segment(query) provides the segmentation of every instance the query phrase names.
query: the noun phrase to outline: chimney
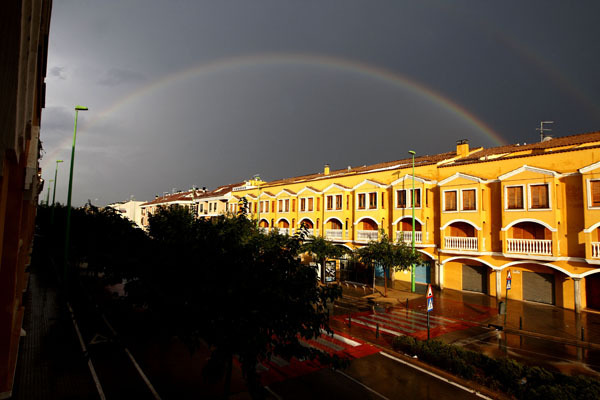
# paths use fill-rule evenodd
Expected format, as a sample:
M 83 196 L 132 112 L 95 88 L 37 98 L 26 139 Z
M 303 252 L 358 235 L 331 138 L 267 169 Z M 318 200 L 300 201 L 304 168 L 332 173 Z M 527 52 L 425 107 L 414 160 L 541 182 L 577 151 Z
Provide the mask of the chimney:
M 329 175 L 330 171 L 330 166 L 329 164 L 325 164 L 324 169 L 324 175 Z
M 456 151 L 457 157 L 464 157 L 468 156 L 469 152 L 469 148 L 468 139 L 461 139 L 463 140 L 459 140 L 456 142 L 457 146 Z

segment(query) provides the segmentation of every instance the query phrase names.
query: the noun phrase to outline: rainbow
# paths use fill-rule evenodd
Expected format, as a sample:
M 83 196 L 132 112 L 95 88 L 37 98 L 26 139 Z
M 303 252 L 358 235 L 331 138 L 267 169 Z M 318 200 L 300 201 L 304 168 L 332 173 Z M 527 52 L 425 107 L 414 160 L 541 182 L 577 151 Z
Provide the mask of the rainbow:
M 340 71 L 353 73 L 410 91 L 416 95 L 424 97 L 433 103 L 440 106 L 487 136 L 495 143 L 499 145 L 507 144 L 506 140 L 485 123 L 463 107 L 422 84 L 393 71 L 362 62 L 338 57 L 312 54 L 292 53 L 267 53 L 238 56 L 220 59 L 198 65 L 169 75 L 137 89 L 126 96 L 121 98 L 97 114 L 91 109 L 88 115 L 92 118 L 79 126 L 78 131 L 85 131 L 129 103 L 178 82 L 185 81 L 203 75 L 241 68 L 267 66 L 304 66 L 334 69 Z M 70 147 L 71 137 L 68 137 L 54 149 L 46 155 L 42 164 L 42 168 L 49 162 L 54 162 L 55 155 L 59 152 Z

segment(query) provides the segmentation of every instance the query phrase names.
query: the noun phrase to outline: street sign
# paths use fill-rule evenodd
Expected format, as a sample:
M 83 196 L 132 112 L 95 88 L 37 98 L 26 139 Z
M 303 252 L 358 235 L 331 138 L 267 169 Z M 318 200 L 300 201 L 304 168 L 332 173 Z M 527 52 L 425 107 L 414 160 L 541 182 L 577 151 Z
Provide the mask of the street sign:
M 432 288 L 430 284 L 428 286 L 427 297 L 428 299 L 433 297 Z
M 427 312 L 429 312 L 433 310 L 433 298 L 427 298 Z
M 506 286 L 506 290 L 510 290 L 511 288 L 511 283 L 512 279 L 511 272 L 512 271 L 508 270 L 507 276 L 506 280 L 507 278 Z

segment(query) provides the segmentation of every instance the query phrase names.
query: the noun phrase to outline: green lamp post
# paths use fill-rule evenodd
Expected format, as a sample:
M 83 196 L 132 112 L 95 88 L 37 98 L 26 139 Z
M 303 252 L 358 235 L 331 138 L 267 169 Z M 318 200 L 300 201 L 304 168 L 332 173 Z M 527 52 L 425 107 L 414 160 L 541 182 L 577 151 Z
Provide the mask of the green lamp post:
M 50 205 L 49 204 L 50 188 L 50 184 L 55 180 L 49 180 L 48 190 L 47 195 L 46 202 L 46 206 Z
M 70 168 L 67 202 L 67 214 L 66 221 L 65 240 L 64 259 L 63 282 L 64 287 L 66 292 L 67 286 L 67 272 L 69 251 L 70 241 L 70 230 L 71 208 L 72 182 L 73 176 L 74 162 L 76 138 L 78 114 L 79 111 L 87 111 L 89 108 L 79 105 L 75 107 L 75 117 L 73 139 Z
M 55 173 L 54 184 L 53 194 L 52 201 L 53 199 L 51 214 L 51 219 L 50 217 L 51 226 L 54 222 L 54 217 L 55 203 L 56 189 L 57 175 L 58 165 L 64 161 L 62 160 L 57 160 L 56 163 Z
M 410 150 L 409 153 L 412 157 L 412 198 L 411 202 L 412 210 L 412 252 L 414 256 L 415 250 L 415 160 L 415 151 Z M 412 264 L 411 269 L 411 292 L 415 292 L 415 264 Z

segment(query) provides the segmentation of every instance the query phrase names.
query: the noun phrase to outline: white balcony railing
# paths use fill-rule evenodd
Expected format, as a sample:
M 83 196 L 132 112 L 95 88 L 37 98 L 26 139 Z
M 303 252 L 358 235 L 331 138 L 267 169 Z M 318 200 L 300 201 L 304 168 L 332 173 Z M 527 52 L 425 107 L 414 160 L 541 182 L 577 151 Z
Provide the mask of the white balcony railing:
M 444 237 L 445 243 L 445 249 L 452 250 L 465 250 L 478 251 L 478 237 L 455 237 L 447 236 Z
M 521 239 L 507 238 L 507 252 L 514 253 L 532 254 L 545 255 L 552 255 L 552 240 L 525 239 Z
M 264 234 L 267 234 L 269 232 L 269 228 L 267 227 L 259 227 L 259 231 Z
M 600 242 L 593 242 L 591 243 L 592 251 L 592 257 L 595 258 L 600 258 Z
M 412 231 L 396 231 L 396 240 L 398 241 L 402 241 L 406 243 L 411 244 L 412 242 Z M 422 243 L 422 232 L 420 231 L 415 231 L 415 243 Z
M 360 241 L 369 241 L 373 240 L 374 241 L 378 240 L 378 231 L 374 230 L 358 230 L 357 233 L 357 240 Z
M 289 233 L 289 228 L 276 228 L 278 229 L 278 233 L 282 235 L 288 235 Z
M 331 240 L 335 240 L 342 239 L 343 237 L 343 233 L 342 229 L 327 229 L 326 232 L 326 239 Z

